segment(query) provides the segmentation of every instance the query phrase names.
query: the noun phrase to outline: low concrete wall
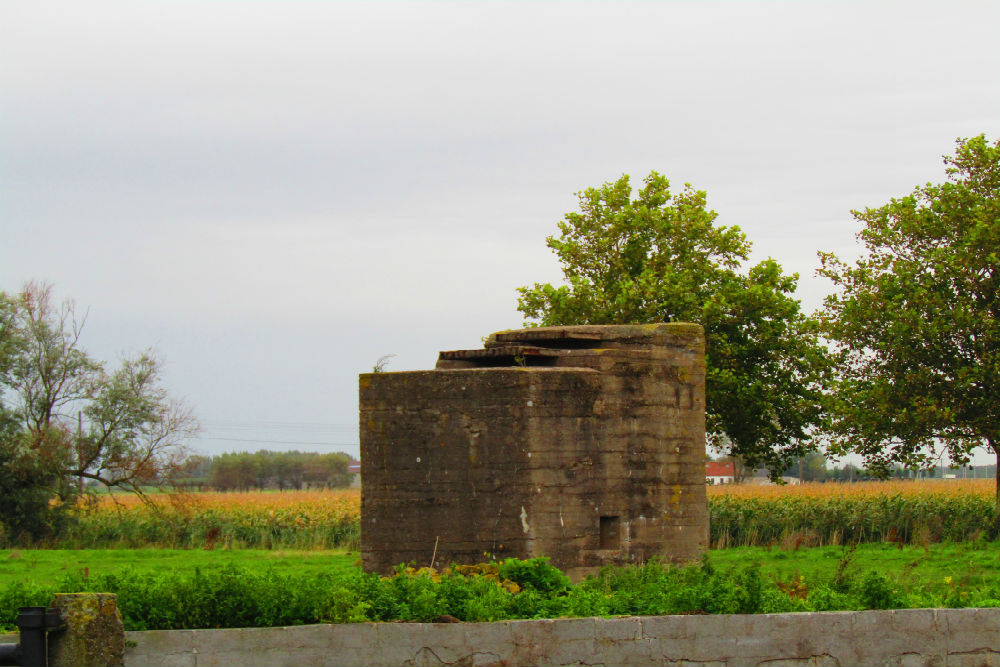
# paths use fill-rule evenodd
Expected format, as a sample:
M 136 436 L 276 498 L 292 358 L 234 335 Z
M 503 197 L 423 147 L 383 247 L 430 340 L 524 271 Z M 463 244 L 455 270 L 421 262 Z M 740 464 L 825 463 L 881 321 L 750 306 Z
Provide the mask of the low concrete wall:
M 1000 666 L 1000 609 L 919 609 L 911 610 L 754 615 L 680 616 L 566 619 L 468 624 L 394 624 L 322 625 L 261 629 L 127 632 L 126 666 L 239 666 L 326 665 L 714 665 L 869 665 Z

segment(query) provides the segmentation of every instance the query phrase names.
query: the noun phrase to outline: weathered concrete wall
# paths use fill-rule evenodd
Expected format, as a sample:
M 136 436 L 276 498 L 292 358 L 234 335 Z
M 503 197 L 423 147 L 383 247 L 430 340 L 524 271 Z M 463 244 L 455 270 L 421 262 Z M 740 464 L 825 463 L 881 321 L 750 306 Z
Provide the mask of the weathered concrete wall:
M 926 665 L 935 667 L 1000 665 L 1000 609 L 932 609 L 916 610 L 728 616 L 684 616 L 568 619 L 470 624 L 393 624 L 329 625 L 263 629 L 127 632 L 126 665 L 156 667 L 235 665 L 253 666 L 416 665 L 636 665 L 796 666 L 819 665 Z
M 483 349 L 442 352 L 435 371 L 363 374 L 359 379 L 362 476 L 362 558 L 366 570 L 388 572 L 398 563 L 412 561 L 419 565 L 481 562 L 484 556 L 545 557 L 575 578 L 606 564 L 640 561 L 656 555 L 674 561 L 695 559 L 707 545 L 708 523 L 704 468 L 704 340 L 702 328 L 688 323 L 633 326 L 552 327 L 500 332 L 490 337 Z

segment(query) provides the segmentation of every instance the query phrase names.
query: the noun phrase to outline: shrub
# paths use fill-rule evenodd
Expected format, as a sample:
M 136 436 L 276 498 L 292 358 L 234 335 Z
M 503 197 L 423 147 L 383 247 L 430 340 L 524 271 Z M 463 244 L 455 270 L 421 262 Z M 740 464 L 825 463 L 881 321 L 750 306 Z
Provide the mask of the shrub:
M 499 563 L 498 574 L 502 579 L 516 582 L 521 588 L 529 588 L 542 593 L 556 593 L 568 589 L 571 581 L 557 568 L 549 564 L 549 558 L 544 557 L 525 560 L 514 558 L 508 558 Z
M 753 614 L 811 610 L 884 609 L 912 606 L 1000 606 L 1000 583 L 974 587 L 946 577 L 947 589 L 902 591 L 899 585 L 875 570 L 857 578 L 841 567 L 828 581 L 808 582 L 802 577 L 783 582 L 764 577 L 759 564 L 722 571 L 706 559 L 699 565 L 675 567 L 652 561 L 639 565 L 609 567 L 575 585 L 545 559 L 511 560 L 450 568 L 443 571 L 400 567 L 391 578 L 356 570 L 286 575 L 269 570 L 262 572 L 229 566 L 213 572 L 140 574 L 130 571 L 87 578 L 79 574 L 68 576 L 53 587 L 38 587 L 15 581 L 0 587 L 0 628 L 13 629 L 17 607 L 49 604 L 55 591 L 96 591 L 116 593 L 126 630 L 264 627 L 326 622 L 347 623 L 370 621 L 435 621 L 449 616 L 462 621 L 496 621 L 501 619 L 693 613 Z M 849 562 L 850 550 L 841 563 Z
M 893 587 L 888 578 L 873 570 L 867 573 L 859 583 L 857 592 L 863 609 L 888 609 L 905 607 L 905 599 Z

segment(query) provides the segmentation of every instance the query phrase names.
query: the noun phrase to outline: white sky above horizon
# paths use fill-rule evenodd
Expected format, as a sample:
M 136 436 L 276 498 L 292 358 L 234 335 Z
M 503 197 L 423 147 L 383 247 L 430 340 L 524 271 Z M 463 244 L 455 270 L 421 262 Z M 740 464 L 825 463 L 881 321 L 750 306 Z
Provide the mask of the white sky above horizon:
M 754 262 L 770 256 L 800 277 L 799 297 L 808 311 L 818 307 L 831 286 L 815 275 L 818 250 L 856 256 L 854 209 L 877 206 L 945 175 L 941 158 L 959 137 L 1000 135 L 1000 55 L 995 36 L 1000 4 L 984 2 L 244 2 L 0 2 L 0 290 L 16 291 L 28 280 L 46 280 L 88 312 L 84 345 L 101 359 L 153 346 L 166 361 L 166 386 L 197 412 L 204 430 L 192 447 L 207 454 L 259 448 L 357 452 L 357 375 L 391 352 L 390 371 L 432 368 L 439 350 L 478 347 L 484 334 L 521 325 L 516 287 L 562 279 L 558 264 L 544 243 L 581 191 L 630 173 L 635 184 L 653 169 L 706 191 L 720 224 L 740 226 L 754 244 Z

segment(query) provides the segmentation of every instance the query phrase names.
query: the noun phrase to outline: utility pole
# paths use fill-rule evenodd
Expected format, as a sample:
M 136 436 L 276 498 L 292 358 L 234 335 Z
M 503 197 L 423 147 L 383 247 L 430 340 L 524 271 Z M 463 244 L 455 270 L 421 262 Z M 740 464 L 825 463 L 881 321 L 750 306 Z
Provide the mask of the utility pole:
M 78 410 L 77 438 L 76 439 L 76 451 L 79 474 L 78 477 L 78 491 L 82 494 L 84 485 L 83 468 L 82 441 L 82 412 Z

